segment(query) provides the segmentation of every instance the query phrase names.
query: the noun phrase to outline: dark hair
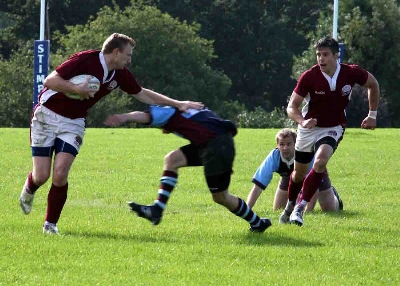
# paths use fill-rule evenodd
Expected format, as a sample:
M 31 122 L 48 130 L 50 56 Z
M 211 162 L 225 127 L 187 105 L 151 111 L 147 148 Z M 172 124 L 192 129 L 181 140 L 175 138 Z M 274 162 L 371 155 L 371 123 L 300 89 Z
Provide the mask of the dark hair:
M 105 54 L 110 54 L 116 48 L 117 48 L 121 51 L 129 44 L 133 47 L 135 47 L 135 41 L 131 38 L 130 37 L 123 34 L 115 33 L 114 33 L 108 37 L 103 44 L 102 51 Z
M 330 37 L 326 37 L 321 39 L 320 39 L 315 43 L 314 48 L 318 50 L 318 49 L 325 48 L 329 48 L 332 52 L 334 54 L 339 53 L 339 45 L 337 41 L 334 38 Z

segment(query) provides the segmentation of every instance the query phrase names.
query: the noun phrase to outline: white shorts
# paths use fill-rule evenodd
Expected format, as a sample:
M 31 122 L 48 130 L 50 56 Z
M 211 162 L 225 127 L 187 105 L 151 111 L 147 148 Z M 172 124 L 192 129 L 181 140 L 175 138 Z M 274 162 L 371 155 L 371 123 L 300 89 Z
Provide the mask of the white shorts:
M 33 118 L 31 120 L 31 147 L 51 147 L 55 145 L 55 139 L 58 138 L 72 145 L 78 152 L 83 143 L 83 139 L 85 131 L 85 119 L 83 118 L 71 119 L 60 115 L 41 105 L 39 105 L 34 112 Z
M 295 150 L 302 152 L 314 152 L 314 146 L 316 142 L 322 138 L 327 137 L 332 137 L 337 142 L 340 140 L 344 132 L 344 128 L 339 125 L 332 127 L 315 127 L 311 129 L 305 128 L 298 126 L 297 133 L 297 137 L 295 145 Z

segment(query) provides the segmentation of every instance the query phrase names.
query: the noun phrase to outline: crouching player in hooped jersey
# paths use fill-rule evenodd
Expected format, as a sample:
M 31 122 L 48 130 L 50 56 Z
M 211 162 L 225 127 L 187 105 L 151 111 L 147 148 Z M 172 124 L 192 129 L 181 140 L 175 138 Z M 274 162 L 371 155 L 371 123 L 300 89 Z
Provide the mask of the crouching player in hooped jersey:
M 76 53 L 56 68 L 44 81 L 44 88 L 39 96 L 39 102 L 34 110 L 31 122 L 31 144 L 33 163 L 33 170 L 29 174 L 20 196 L 20 203 L 23 213 L 30 214 L 35 193 L 50 177 L 53 152 L 54 154 L 52 183 L 47 199 L 47 211 L 43 229 L 43 233 L 58 234 L 57 224 L 67 198 L 68 184 L 68 175 L 72 164 L 82 145 L 85 128 L 85 118 L 89 109 L 102 98 L 118 88 L 147 104 L 167 104 L 173 106 L 182 111 L 186 111 L 190 108 L 198 109 L 203 107 L 203 103 L 187 101 L 178 101 L 140 86 L 133 75 L 126 67 L 131 61 L 132 51 L 135 45 L 135 41 L 126 35 L 115 33 L 106 38 L 101 50 L 89 50 Z M 78 75 L 91 75 L 97 78 L 100 82 L 99 90 L 93 91 L 88 85 L 89 78 L 85 83 L 78 85 L 73 84 L 68 80 Z M 70 98 L 69 94 L 79 95 L 81 100 Z
M 295 160 L 294 169 L 289 180 L 288 195 L 288 201 L 283 215 L 290 215 L 289 221 L 299 226 L 303 226 L 303 210 L 316 191 L 323 175 L 327 168 L 327 163 L 337 147 L 338 143 L 342 138 L 346 124 L 345 109 L 350 99 L 353 86 L 357 84 L 368 88 L 369 112 L 361 124 L 361 128 L 372 129 L 376 128 L 376 120 L 379 97 L 379 84 L 373 75 L 358 66 L 338 62 L 339 45 L 335 39 L 327 37 L 319 40 L 315 45 L 317 60 L 317 65 L 306 71 L 301 75 L 288 103 L 287 109 L 288 117 L 298 123 L 298 133 L 295 148 Z M 309 173 L 308 167 L 315 153 L 315 160 Z M 302 191 L 299 202 L 295 205 L 296 199 L 301 189 Z M 300 107 L 304 99 L 306 103 L 301 112 Z
M 139 216 L 149 220 L 154 225 L 159 224 L 172 192 L 178 180 L 178 168 L 190 166 L 203 166 L 206 181 L 213 200 L 226 208 L 235 215 L 249 223 L 251 232 L 261 233 L 271 226 L 271 221 L 267 218 L 261 218 L 246 204 L 244 200 L 230 193 L 228 189 L 230 182 L 235 154 L 235 147 L 233 138 L 237 132 L 237 128 L 233 122 L 221 118 L 209 109 L 195 110 L 190 110 L 186 113 L 180 112 L 175 108 L 170 107 L 150 106 L 149 110 L 145 112 L 136 111 L 124 114 L 116 114 L 108 117 L 104 124 L 113 126 L 128 122 L 133 122 L 146 124 L 163 129 L 164 133 L 173 133 L 190 141 L 189 144 L 167 154 L 164 159 L 164 169 L 160 181 L 160 186 L 156 200 L 150 205 L 141 205 L 134 202 L 129 203 L 130 209 Z

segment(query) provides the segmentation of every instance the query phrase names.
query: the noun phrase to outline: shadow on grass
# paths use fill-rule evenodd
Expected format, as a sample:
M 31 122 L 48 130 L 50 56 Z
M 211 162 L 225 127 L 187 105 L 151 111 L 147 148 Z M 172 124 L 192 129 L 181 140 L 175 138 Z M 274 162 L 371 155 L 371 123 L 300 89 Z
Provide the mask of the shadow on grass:
M 306 248 L 311 247 L 322 247 L 326 245 L 321 242 L 313 240 L 307 240 L 300 238 L 296 238 L 289 236 L 285 236 L 280 233 L 275 233 L 266 231 L 268 232 L 262 234 L 258 234 L 250 233 L 245 236 L 245 241 L 241 240 L 241 244 L 271 246 L 275 246 L 304 247 Z
M 256 233 L 231 234 L 227 233 L 226 236 L 212 236 L 197 237 L 201 243 L 208 243 L 207 240 L 211 243 L 217 243 L 218 239 L 223 245 L 227 240 L 238 245 L 252 245 L 279 246 L 302 247 L 320 247 L 325 246 L 322 242 L 291 237 L 292 236 L 285 236 L 280 233 L 268 232 L 268 229 L 264 234 Z M 78 237 L 82 239 L 102 239 L 100 240 L 108 239 L 112 240 L 135 241 L 139 243 L 156 243 L 177 244 L 184 245 L 193 243 L 192 238 L 188 241 L 180 236 L 174 237 L 161 236 L 156 233 L 148 232 L 149 233 L 125 234 L 101 231 L 67 231 L 62 234 L 68 236 Z
M 362 215 L 362 213 L 360 212 L 355 211 L 351 210 L 341 210 L 343 211 L 335 212 L 327 212 L 315 211 L 310 213 L 306 213 L 306 217 L 308 215 L 322 215 L 331 217 L 336 218 L 334 217 L 341 218 L 356 218 Z
M 94 239 L 92 238 L 103 239 L 121 240 L 130 241 L 137 241 L 143 243 L 177 243 L 178 239 L 157 236 L 155 233 L 133 234 L 128 234 L 130 233 L 125 234 L 109 232 L 101 231 L 66 231 L 62 234 L 66 236 L 71 236 L 83 238 Z

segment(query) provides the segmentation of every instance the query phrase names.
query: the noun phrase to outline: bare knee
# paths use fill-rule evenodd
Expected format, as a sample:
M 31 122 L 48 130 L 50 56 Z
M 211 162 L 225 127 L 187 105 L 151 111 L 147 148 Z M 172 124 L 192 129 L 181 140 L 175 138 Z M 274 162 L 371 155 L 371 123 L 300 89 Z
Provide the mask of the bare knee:
M 314 162 L 313 168 L 316 172 L 321 173 L 325 171 L 326 170 L 326 166 L 328 162 L 328 159 L 324 158 L 316 158 Z
M 301 182 L 306 176 L 307 174 L 308 168 L 307 171 L 299 170 L 293 170 L 292 174 L 292 178 L 294 182 Z
M 72 154 L 68 153 L 60 152 L 55 157 L 53 168 L 53 176 L 52 181 L 55 186 L 59 186 L 59 187 L 63 186 L 67 183 L 68 179 L 68 175 L 73 162 L 75 158 Z
M 33 181 L 37 186 L 41 186 L 46 183 L 50 176 L 50 170 L 34 170 L 32 174 L 32 177 Z
M 220 192 L 218 193 L 212 193 L 212 197 L 214 202 L 221 205 L 225 205 L 227 200 L 227 197 L 225 192 Z
M 169 170 L 176 170 L 179 168 L 187 165 L 186 160 L 186 158 L 180 149 L 169 152 L 164 158 L 164 169 Z
M 62 186 L 66 184 L 68 180 L 69 166 L 67 167 L 68 166 L 57 165 L 59 166 L 55 166 L 53 172 L 53 176 L 52 180 L 54 185 L 58 186 Z
M 320 194 L 318 199 L 321 209 L 321 211 L 326 212 L 333 211 L 337 211 L 338 209 L 338 202 L 335 196 L 334 196 L 333 192 L 331 188 L 328 189 L 320 192 L 318 193 Z

